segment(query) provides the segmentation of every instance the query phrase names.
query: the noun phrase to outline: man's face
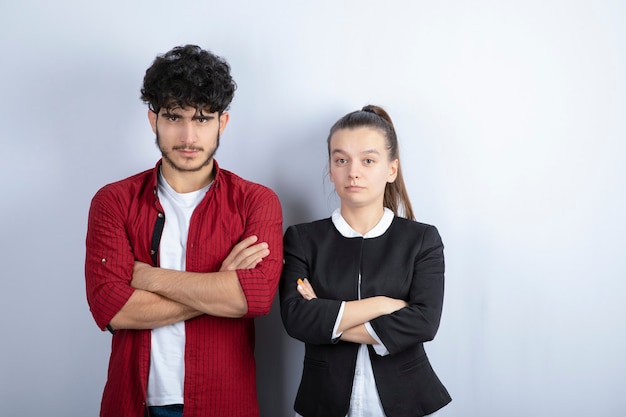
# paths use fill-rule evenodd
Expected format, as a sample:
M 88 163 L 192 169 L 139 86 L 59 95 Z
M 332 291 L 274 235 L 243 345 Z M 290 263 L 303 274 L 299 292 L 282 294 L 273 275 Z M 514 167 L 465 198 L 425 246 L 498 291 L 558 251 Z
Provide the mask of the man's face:
M 156 141 L 165 162 L 175 170 L 181 172 L 195 172 L 200 171 L 211 164 L 215 153 L 219 145 L 219 138 L 228 120 L 228 113 L 223 113 L 220 117 L 217 112 L 209 113 L 190 107 L 178 107 L 169 109 L 164 107 L 157 114 L 148 110 L 148 116 L 153 130 L 156 135 Z

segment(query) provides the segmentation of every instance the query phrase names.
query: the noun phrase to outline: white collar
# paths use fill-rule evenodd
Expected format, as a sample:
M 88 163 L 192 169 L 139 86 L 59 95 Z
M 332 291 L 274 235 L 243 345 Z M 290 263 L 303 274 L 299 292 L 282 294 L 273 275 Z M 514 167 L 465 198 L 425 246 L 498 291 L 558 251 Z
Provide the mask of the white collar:
M 390 226 L 394 218 L 394 213 L 389 209 L 385 207 L 383 215 L 379 222 L 370 230 L 363 235 L 352 228 L 343 217 L 339 208 L 332 213 L 331 219 L 335 227 L 341 235 L 347 238 L 361 237 L 365 239 L 378 237 L 384 234 Z

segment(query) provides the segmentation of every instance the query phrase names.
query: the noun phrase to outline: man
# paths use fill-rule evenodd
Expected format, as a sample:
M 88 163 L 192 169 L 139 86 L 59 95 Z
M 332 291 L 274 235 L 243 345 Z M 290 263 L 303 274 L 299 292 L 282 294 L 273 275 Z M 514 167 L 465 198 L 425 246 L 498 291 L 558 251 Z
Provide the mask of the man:
M 86 242 L 86 286 L 88 303 L 97 324 L 113 333 L 108 378 L 104 391 L 100 415 L 104 417 L 183 416 L 221 416 L 258 416 L 254 354 L 254 317 L 268 313 L 274 298 L 282 266 L 282 213 L 278 197 L 268 188 L 245 180 L 219 167 L 214 156 L 229 118 L 228 108 L 236 88 L 226 61 L 196 46 L 188 45 L 175 48 L 156 59 L 145 75 L 141 98 L 149 105 L 148 118 L 162 156 L 155 168 L 106 186 L 97 192 L 91 203 Z

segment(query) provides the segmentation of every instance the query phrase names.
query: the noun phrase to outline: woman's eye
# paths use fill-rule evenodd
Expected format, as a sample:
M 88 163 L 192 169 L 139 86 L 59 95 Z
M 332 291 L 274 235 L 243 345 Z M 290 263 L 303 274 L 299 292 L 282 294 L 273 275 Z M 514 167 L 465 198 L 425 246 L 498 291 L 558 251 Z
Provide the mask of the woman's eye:
M 373 164 L 375 161 L 372 159 L 365 159 L 364 162 L 366 165 Z
M 336 160 L 336 163 L 339 164 L 345 164 L 346 162 L 346 160 L 342 158 L 340 158 Z

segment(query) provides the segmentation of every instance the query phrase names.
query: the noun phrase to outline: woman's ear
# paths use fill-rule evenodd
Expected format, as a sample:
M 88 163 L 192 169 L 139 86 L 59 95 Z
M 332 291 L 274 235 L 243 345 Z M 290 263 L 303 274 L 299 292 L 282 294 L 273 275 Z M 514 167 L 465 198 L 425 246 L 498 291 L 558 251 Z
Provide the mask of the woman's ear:
M 398 174 L 399 164 L 399 159 L 396 158 L 395 160 L 390 163 L 388 179 L 387 180 L 388 183 L 393 183 L 396 179 Z

